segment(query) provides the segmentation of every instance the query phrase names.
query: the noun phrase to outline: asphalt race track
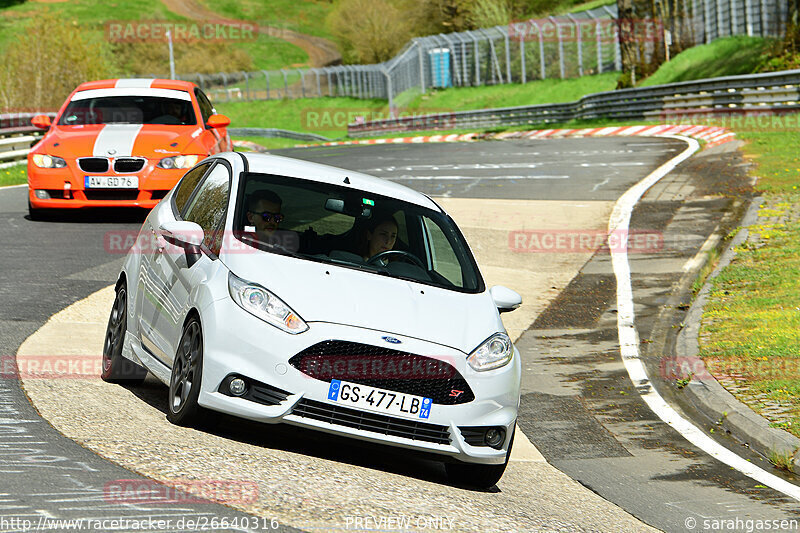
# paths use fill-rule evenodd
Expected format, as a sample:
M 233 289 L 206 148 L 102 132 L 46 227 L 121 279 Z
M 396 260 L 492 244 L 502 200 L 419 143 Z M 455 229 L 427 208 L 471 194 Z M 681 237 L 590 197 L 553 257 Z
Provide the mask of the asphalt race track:
M 590 254 L 577 276 L 556 287 L 517 342 L 523 358 L 523 397 L 518 425 L 552 466 L 650 526 L 667 531 L 684 531 L 705 520 L 800 519 L 797 502 L 742 475 L 697 449 L 653 414 L 637 394 L 620 361 L 615 326 L 614 279 L 607 253 Z M 354 146 L 284 150 L 274 152 L 364 172 L 396 181 L 435 197 L 447 207 L 449 199 L 506 200 L 560 203 L 565 223 L 582 207 L 611 205 L 631 186 L 685 148 L 685 143 L 673 139 L 609 138 L 441 144 Z M 142 214 L 103 212 L 70 215 L 54 221 L 32 222 L 26 219 L 25 188 L 0 189 L 0 241 L 6 252 L 0 256 L 0 357 L 7 362 L 22 343 L 56 312 L 114 282 L 123 255 L 107 252 L 103 238 L 110 231 L 139 229 Z M 109 481 L 140 478 L 65 438 L 37 415 L 15 378 L 4 374 L 0 387 L 0 531 L 18 531 L 3 522 L 3 518 L 26 516 L 35 524 L 42 519 L 77 517 L 243 517 L 242 513 L 220 505 L 188 501 L 177 504 L 144 504 L 111 502 L 103 496 Z M 697 154 L 650 191 L 634 212 L 632 228 L 660 232 L 662 246 L 630 255 L 639 334 L 645 340 L 657 329 L 658 311 L 682 276 L 684 267 L 725 215 L 728 206 L 720 185 L 710 178 L 738 163 L 736 153 Z M 323 444 L 305 451 L 308 461 L 326 460 L 325 474 L 336 461 L 360 468 L 362 478 L 384 469 L 406 484 L 409 497 L 445 484 L 442 474 L 428 464 L 392 467 L 377 453 L 326 451 Z M 602 530 L 603 516 L 582 516 L 569 508 L 573 502 L 553 498 L 526 506 L 523 514 L 514 515 L 515 530 Z M 520 466 L 500 482 L 496 493 L 475 495 L 475 506 L 508 505 L 504 492 L 556 495 L 567 486 L 558 476 L 533 477 L 535 470 Z M 474 522 L 460 522 L 452 509 L 471 504 L 470 490 L 456 489 L 457 496 L 440 514 L 452 516 L 454 530 L 472 530 Z M 232 420 L 215 431 L 233 440 L 246 438 Z M 723 440 L 723 444 L 766 469 L 769 465 L 737 444 Z M 530 246 L 530 241 L 516 241 L 498 232 L 494 247 Z M 515 261 L 546 260 L 547 256 L 514 249 Z M 368 515 L 372 495 L 364 493 L 355 515 Z M 518 228 L 522 232 L 538 231 L 547 222 L 533 219 Z M 274 518 L 302 529 L 303 522 L 279 515 Z M 355 524 L 332 521 L 329 529 L 352 529 Z M 302 480 L 293 480 L 289 471 L 285 490 L 290 493 Z M 508 213 L 483 211 L 487 223 Z M 336 506 L 337 494 L 314 494 Z M 379 490 L 382 476 L 371 483 Z

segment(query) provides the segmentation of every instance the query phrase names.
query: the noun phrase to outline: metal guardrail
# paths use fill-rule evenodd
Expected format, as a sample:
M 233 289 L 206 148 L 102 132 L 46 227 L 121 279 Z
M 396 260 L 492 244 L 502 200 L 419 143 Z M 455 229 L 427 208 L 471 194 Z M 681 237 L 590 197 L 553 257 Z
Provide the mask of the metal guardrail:
M 43 134 L 42 130 L 31 125 L 30 119 L 39 114 L 46 114 L 53 117 L 53 113 L 15 113 L 11 114 L 0 114 L 0 169 L 24 163 L 31 146 L 40 140 Z
M 273 128 L 228 128 L 229 134 L 235 136 L 247 136 L 271 138 L 283 138 L 307 141 L 322 141 L 327 142 L 333 140 L 321 135 L 310 133 L 305 133 Z
M 786 112 L 800 109 L 800 69 L 771 73 L 722 77 L 641 88 L 625 89 L 588 95 L 575 102 L 489 109 L 417 116 L 349 124 L 348 133 L 352 138 L 383 133 L 516 126 L 538 126 L 550 124 L 562 124 L 575 120 L 609 119 L 616 120 L 667 120 L 686 115 L 702 115 L 762 112 Z

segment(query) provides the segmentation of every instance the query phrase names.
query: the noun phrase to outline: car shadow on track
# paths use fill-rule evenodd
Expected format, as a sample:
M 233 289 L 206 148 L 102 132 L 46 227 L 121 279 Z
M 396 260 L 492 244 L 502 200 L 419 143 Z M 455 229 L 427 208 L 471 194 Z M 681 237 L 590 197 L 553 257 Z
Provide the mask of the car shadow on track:
M 145 219 L 150 211 L 149 209 L 138 208 L 134 207 L 121 207 L 117 208 L 96 208 L 61 210 L 55 210 L 38 213 L 33 220 L 29 214 L 24 216 L 26 221 L 34 223 L 51 223 L 55 222 L 62 223 L 136 223 L 141 224 Z
M 386 445 L 372 443 L 324 433 L 286 424 L 268 424 L 250 421 L 214 411 L 206 420 L 195 429 L 223 438 L 267 449 L 297 453 L 316 458 L 344 463 L 368 469 L 376 470 L 463 489 L 472 492 L 483 492 L 496 493 L 501 491 L 496 486 L 486 491 L 449 482 L 443 464 L 426 454 L 402 450 Z M 149 374 L 143 384 L 138 386 L 124 386 L 130 393 L 158 410 L 166 416 L 168 388 Z

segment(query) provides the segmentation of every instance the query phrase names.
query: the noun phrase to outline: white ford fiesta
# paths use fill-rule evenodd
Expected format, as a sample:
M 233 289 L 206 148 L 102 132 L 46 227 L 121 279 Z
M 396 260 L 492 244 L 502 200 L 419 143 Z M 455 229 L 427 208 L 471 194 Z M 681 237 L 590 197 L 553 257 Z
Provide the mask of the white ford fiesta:
M 395 183 L 351 171 L 275 156 L 226 152 L 207 158 L 193 168 L 149 214 L 119 276 L 103 352 L 103 379 L 114 382 L 141 382 L 149 371 L 168 386 L 168 420 L 185 426 L 199 421 L 211 410 L 265 423 L 285 423 L 428 453 L 445 462 L 448 475 L 454 482 L 491 488 L 503 474 L 509 458 L 520 399 L 521 360 L 498 315 L 521 304 L 519 294 L 502 286 L 486 287 L 470 249 L 455 223 L 430 197 Z

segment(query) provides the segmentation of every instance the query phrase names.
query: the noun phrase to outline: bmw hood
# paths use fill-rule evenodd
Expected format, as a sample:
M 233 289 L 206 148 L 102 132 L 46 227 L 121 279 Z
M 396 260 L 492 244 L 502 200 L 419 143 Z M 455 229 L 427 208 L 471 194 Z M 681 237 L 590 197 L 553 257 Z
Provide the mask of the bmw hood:
M 222 259 L 233 273 L 243 279 L 263 286 L 279 297 L 313 328 L 313 322 L 325 322 L 365 328 L 393 334 L 421 339 L 469 353 L 488 337 L 503 328 L 492 299 L 488 291 L 478 294 L 468 294 L 327 264 L 251 250 L 252 253 L 229 254 Z
M 154 159 L 185 153 L 200 131 L 200 126 L 174 126 L 123 124 L 107 124 L 109 125 L 56 126 L 42 142 L 42 146 L 50 154 L 69 159 L 88 156 L 111 157 L 138 156 Z

